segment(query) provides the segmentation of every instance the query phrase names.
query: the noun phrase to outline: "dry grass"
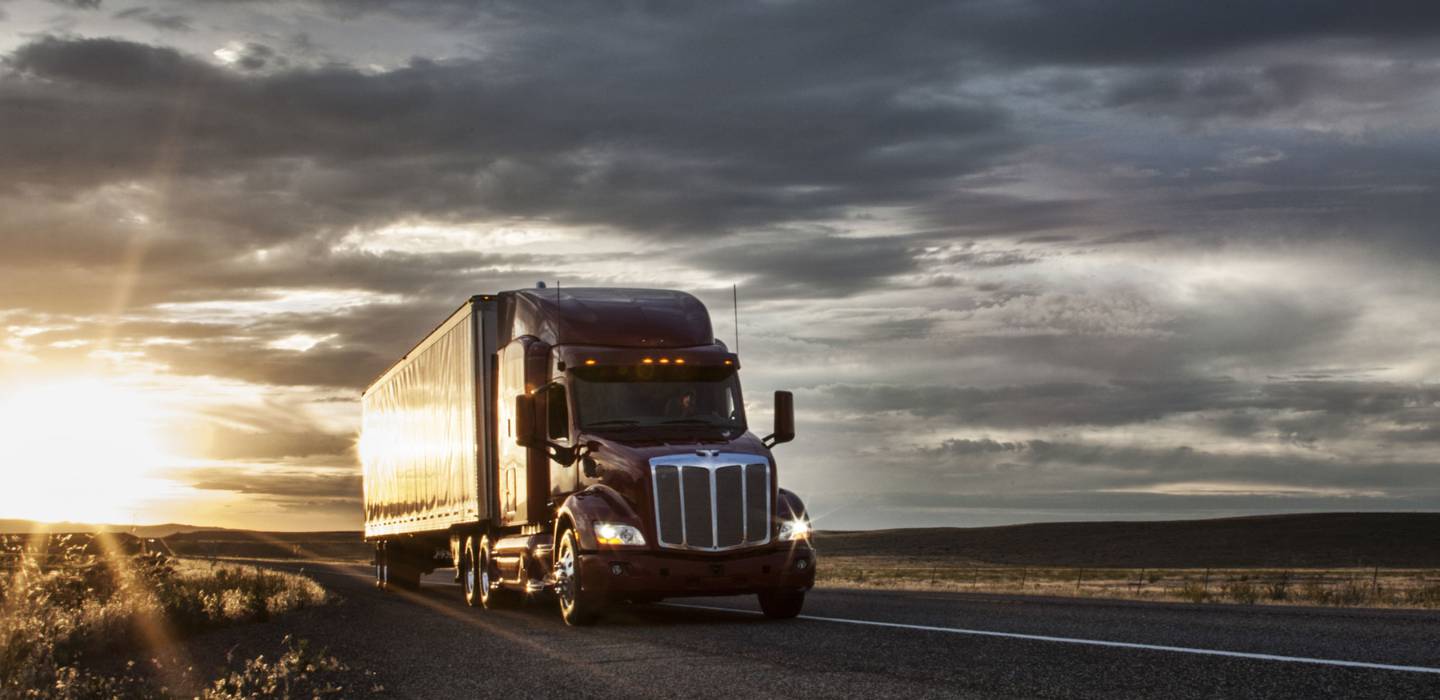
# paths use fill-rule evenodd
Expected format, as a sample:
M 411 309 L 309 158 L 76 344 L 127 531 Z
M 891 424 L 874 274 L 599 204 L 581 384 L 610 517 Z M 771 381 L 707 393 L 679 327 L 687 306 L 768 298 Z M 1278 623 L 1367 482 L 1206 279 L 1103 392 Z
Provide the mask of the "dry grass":
M 185 636 L 214 627 L 261 620 L 299 608 L 324 604 L 328 595 L 316 582 L 302 576 L 229 566 L 178 563 L 159 555 L 133 551 L 122 542 L 84 536 L 61 536 L 46 539 L 8 538 L 0 541 L 5 567 L 0 570 L 0 697 L 168 697 L 173 686 L 192 685 L 187 669 L 161 668 L 155 658 Z M 302 646 L 290 650 L 312 663 L 314 655 Z M 144 661 L 140 665 L 123 660 L 138 653 Z M 218 684 L 211 691 L 225 691 Z
M 873 588 L 907 590 L 1014 593 L 1055 596 L 1218 603 L 1305 605 L 1348 607 L 1440 608 L 1440 570 L 1396 569 L 1164 568 L 1098 568 L 1029 566 L 959 565 L 952 559 L 912 558 L 898 561 L 888 557 L 826 556 L 820 560 L 818 585 L 837 588 Z

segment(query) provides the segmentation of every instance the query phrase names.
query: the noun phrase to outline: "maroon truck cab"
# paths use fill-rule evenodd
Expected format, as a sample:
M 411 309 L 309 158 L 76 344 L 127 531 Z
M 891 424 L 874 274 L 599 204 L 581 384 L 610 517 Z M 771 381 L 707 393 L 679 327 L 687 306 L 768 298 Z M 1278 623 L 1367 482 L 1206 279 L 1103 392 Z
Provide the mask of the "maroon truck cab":
M 770 447 L 794 439 L 792 395 L 775 392 L 775 428 L 763 439 L 750 432 L 739 381 L 740 359 L 714 337 L 706 308 L 693 296 L 677 291 L 618 289 L 533 289 L 474 297 L 366 390 L 361 452 L 365 465 L 366 537 L 375 543 L 377 581 L 382 587 L 418 585 L 420 574 L 452 564 L 470 605 L 491 608 L 520 598 L 553 593 L 568 624 L 588 624 L 610 605 L 684 596 L 756 594 L 766 615 L 783 618 L 798 615 L 816 573 L 808 517 L 799 497 L 779 487 L 779 470 Z

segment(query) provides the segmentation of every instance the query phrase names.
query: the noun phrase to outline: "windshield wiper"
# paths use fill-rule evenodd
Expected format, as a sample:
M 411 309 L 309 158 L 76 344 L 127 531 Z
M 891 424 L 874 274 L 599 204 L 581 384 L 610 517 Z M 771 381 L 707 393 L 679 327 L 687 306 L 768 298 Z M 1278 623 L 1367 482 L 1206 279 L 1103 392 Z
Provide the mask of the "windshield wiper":
M 695 418 L 682 418 L 662 421 L 660 425 L 701 425 L 724 429 L 735 429 L 739 428 L 735 424 L 718 422 L 710 420 Z
M 640 424 L 640 420 L 630 419 L 611 419 L 588 423 L 583 426 L 584 428 L 607 427 L 617 427 L 636 426 Z

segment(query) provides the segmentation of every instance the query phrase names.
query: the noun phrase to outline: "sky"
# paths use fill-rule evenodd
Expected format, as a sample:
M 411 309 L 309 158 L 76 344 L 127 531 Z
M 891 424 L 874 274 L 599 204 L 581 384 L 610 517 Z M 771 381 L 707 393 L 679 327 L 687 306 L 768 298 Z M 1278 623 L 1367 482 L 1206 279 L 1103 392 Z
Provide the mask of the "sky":
M 1440 5 L 1432 2 L 1178 2 L 1171 0 L 872 2 L 189 2 L 0 0 L 0 467 L 10 476 L 0 517 L 194 523 L 279 530 L 359 527 L 358 396 L 365 385 L 469 295 L 534 285 L 663 287 L 688 290 L 709 304 L 717 335 L 734 343 L 730 285 L 739 285 L 742 373 L 751 424 L 764 433 L 774 389 L 795 391 L 799 439 L 776 449 L 782 485 L 802 495 L 820 528 L 992 525 L 1030 521 L 1185 518 L 1305 511 L 1440 510 Z

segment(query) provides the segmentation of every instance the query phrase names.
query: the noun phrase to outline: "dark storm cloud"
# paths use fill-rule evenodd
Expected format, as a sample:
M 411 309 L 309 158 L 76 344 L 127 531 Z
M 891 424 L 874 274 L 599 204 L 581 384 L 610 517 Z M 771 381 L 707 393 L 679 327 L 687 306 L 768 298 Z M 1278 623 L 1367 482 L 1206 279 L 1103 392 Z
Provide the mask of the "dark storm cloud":
M 1249 388 L 1228 380 L 1203 380 L 1190 382 L 1155 383 L 1145 382 L 1118 382 L 1107 385 L 1072 383 L 1045 383 L 994 388 L 943 386 L 855 385 L 830 385 L 817 388 L 821 405 L 865 413 L 898 411 L 926 418 L 942 418 L 958 424 L 997 427 L 1030 427 L 1064 425 L 1121 425 L 1153 420 L 1172 414 L 1207 410 L 1237 400 L 1236 396 Z
M 954 3 L 953 21 L 966 23 L 962 35 L 982 44 L 990 52 L 1013 62 L 1029 64 L 1083 64 L 1100 65 L 1165 63 L 1258 46 L 1319 39 L 1345 39 L 1371 42 L 1418 41 L 1433 38 L 1440 30 L 1440 7 L 1424 0 L 1393 0 L 1388 2 L 1356 3 L 1345 0 L 1323 0 L 1298 4 L 1284 0 L 1260 0 L 1239 6 L 1222 3 L 1197 3 L 1186 0 L 1100 0 L 1096 2 L 1051 3 L 1040 0 L 1018 0 L 1014 2 Z
M 975 441 L 955 440 L 918 452 L 929 471 L 959 477 L 970 475 L 1027 479 L 1030 485 L 1018 488 L 1025 491 L 1044 491 L 1066 483 L 1090 490 L 1153 490 L 1169 484 L 1195 483 L 1261 487 L 1286 486 L 1298 493 L 1323 489 L 1394 492 L 1420 491 L 1432 499 L 1440 496 L 1435 480 L 1440 461 L 1375 461 L 1358 470 L 1352 462 L 1324 455 L 1225 453 L 1182 446 L 1173 448 L 1122 447 L 1094 444 L 1037 440 L 1013 444 L 997 443 L 999 450 L 975 449 Z
M 1222 3 L 1197 3 L 1186 0 L 1104 0 L 1058 3 L 1035 0 L 937 0 L 894 6 L 865 2 L 710 3 L 684 2 L 627 6 L 624 12 L 585 3 L 544 4 L 509 2 L 378 0 L 356 3 L 318 3 L 340 13 L 383 12 L 406 18 L 429 17 L 444 24 L 506 22 L 521 26 L 545 26 L 559 34 L 592 29 L 612 33 L 635 27 L 670 28 L 701 25 L 698 36 L 733 42 L 745 28 L 767 40 L 776 35 L 788 36 L 797 50 L 776 49 L 805 62 L 836 61 L 860 68 L 872 66 L 896 70 L 920 61 L 982 56 L 1019 64 L 1105 64 L 1162 63 L 1265 45 L 1319 39 L 1377 42 L 1412 41 L 1433 37 L 1440 28 L 1440 10 L 1425 0 L 1386 0 L 1368 3 L 1322 0 L 1298 4 L 1284 0 L 1257 0 L 1238 7 Z M 875 37 L 905 35 L 907 47 L 875 47 Z M 762 52 L 755 60 L 774 58 Z
M 808 76 L 820 82 L 799 93 L 774 79 L 746 80 L 758 64 L 726 65 L 722 101 L 705 92 L 719 75 L 696 76 L 682 60 L 645 61 L 634 55 L 529 56 L 558 47 L 522 45 L 496 59 L 439 63 L 418 59 L 407 67 L 377 75 L 343 67 L 297 70 L 247 78 L 169 49 L 116 40 L 47 37 L 18 48 L 7 60 L 13 74 L 4 80 L 7 162 L 0 172 L 8 184 L 92 185 L 158 166 L 191 176 L 271 173 L 260 183 L 242 181 L 235 195 L 178 192 L 177 207 L 203 205 L 243 231 L 264 237 L 268 210 L 284 212 L 289 234 L 421 214 L 436 218 L 541 215 L 557 220 L 620 226 L 635 232 L 707 233 L 732 227 L 828 217 L 848 207 L 910 201 L 956 176 L 980 170 L 1012 148 L 1002 111 L 984 104 L 908 96 L 920 84 L 877 84 L 837 69 Z M 283 57 L 249 47 L 237 62 L 244 68 L 268 66 Z M 682 50 L 664 33 L 631 51 Z
M 1352 381 L 1283 381 L 1255 384 L 1226 379 L 1200 379 L 1189 381 L 1114 381 L 1108 384 L 1042 383 L 992 388 L 954 386 L 828 385 L 815 388 L 816 404 L 864 414 L 899 412 L 965 427 L 1028 428 L 1080 425 L 1115 426 L 1141 423 L 1182 414 L 1220 412 L 1213 425 L 1222 433 L 1243 436 L 1272 435 L 1283 441 L 1299 443 L 1348 438 L 1353 433 L 1369 432 L 1376 422 L 1419 425 L 1413 429 L 1375 434 L 1378 440 L 1425 441 L 1435 432 L 1423 426 L 1440 424 L 1440 388 L 1392 383 Z
M 1377 67 L 1354 68 L 1319 64 L 1279 64 L 1254 68 L 1153 69 L 1124 79 L 1110 88 L 1103 101 L 1105 107 L 1122 108 L 1198 121 L 1221 117 L 1254 118 L 1324 99 L 1371 106 L 1411 101 L 1425 94 L 1440 81 L 1440 71 L 1406 61 Z
M 193 31 L 193 21 L 189 16 L 178 13 L 170 13 L 142 6 L 140 7 L 133 7 L 116 12 L 114 17 L 118 19 L 127 19 L 137 21 L 158 29 L 181 32 Z
M 866 239 L 829 236 L 788 240 L 786 236 L 770 236 L 767 240 L 741 243 L 709 252 L 705 256 L 706 263 L 724 271 L 751 276 L 751 281 L 746 284 L 747 297 L 835 297 L 848 295 L 879 285 L 884 279 L 917 270 L 916 251 L 906 246 L 904 241 L 889 239 Z

